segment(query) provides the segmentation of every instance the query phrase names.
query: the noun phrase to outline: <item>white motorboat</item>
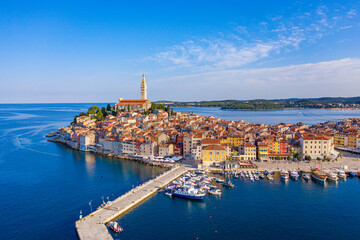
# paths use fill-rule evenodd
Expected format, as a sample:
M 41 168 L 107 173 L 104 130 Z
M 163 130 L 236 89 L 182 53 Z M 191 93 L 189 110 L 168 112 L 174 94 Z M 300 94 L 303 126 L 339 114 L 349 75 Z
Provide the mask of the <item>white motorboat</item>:
M 290 169 L 290 177 L 295 180 L 298 180 L 299 176 L 299 174 L 296 170 L 292 169 L 291 171 Z
M 173 191 L 172 196 L 173 196 L 190 199 L 198 200 L 202 200 L 205 195 L 206 194 L 194 188 L 190 187 L 191 188 L 179 188 Z
M 327 170 L 325 171 L 327 176 L 327 180 L 334 182 L 337 182 L 338 178 L 338 175 L 329 170 Z
M 289 179 L 289 174 L 286 170 L 282 169 L 280 172 L 281 177 L 284 181 L 285 180 Z
M 208 194 L 217 195 L 221 195 L 222 193 L 220 189 L 212 189 L 208 191 L 210 193 Z
M 338 173 L 338 177 L 343 180 L 346 180 L 346 176 L 347 177 L 344 171 L 343 170 L 339 170 Z
M 302 176 L 303 179 L 306 180 L 310 180 L 311 178 L 309 173 L 303 173 Z

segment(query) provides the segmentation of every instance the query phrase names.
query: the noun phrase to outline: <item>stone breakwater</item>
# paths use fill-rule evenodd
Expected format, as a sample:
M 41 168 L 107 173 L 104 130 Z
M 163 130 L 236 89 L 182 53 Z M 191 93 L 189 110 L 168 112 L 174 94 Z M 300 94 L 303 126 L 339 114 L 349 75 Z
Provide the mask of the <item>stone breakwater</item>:
M 157 192 L 162 188 L 188 171 L 188 169 L 183 166 L 175 166 L 175 167 L 167 171 L 153 179 L 131 190 L 108 204 L 76 222 L 75 225 L 78 236 L 80 240 L 91 240 L 104 239 L 108 240 L 113 239 L 106 226 L 107 223 L 117 218 L 124 213 Z

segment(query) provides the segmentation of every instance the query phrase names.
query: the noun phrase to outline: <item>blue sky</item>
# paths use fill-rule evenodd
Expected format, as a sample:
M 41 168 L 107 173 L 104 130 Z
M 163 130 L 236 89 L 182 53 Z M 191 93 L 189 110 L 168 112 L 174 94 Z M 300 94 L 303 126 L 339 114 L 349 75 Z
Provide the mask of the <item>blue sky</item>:
M 146 75 L 149 100 L 198 100 L 241 99 L 338 96 L 359 96 L 360 82 L 360 1 L 264 1 L 68 1 L 0 1 L 0 102 L 115 102 L 119 98 L 138 98 L 142 72 Z

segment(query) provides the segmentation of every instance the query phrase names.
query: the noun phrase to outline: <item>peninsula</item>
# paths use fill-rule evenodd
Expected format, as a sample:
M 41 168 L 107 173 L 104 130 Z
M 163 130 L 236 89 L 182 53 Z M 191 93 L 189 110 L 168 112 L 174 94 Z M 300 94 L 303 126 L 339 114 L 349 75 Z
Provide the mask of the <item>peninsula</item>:
M 207 117 L 193 113 L 175 112 L 167 105 L 152 103 L 147 99 L 147 88 L 145 78 L 143 74 L 140 90 L 140 99 L 119 99 L 118 103 L 101 108 L 93 106 L 85 113 L 80 113 L 69 126 L 60 128 L 56 136 L 50 140 L 63 143 L 75 149 L 109 155 L 117 157 L 140 160 L 147 163 L 167 166 L 179 161 L 191 164 L 199 168 L 220 169 L 231 169 L 255 167 L 264 163 L 281 161 L 301 162 L 315 160 L 331 163 L 337 160 L 340 154 L 336 149 L 359 152 L 360 146 L 360 118 L 345 119 L 341 121 L 330 121 L 310 126 L 299 124 L 289 124 L 281 123 L 273 125 L 260 123 L 252 124 L 242 121 L 227 121 L 213 117 Z

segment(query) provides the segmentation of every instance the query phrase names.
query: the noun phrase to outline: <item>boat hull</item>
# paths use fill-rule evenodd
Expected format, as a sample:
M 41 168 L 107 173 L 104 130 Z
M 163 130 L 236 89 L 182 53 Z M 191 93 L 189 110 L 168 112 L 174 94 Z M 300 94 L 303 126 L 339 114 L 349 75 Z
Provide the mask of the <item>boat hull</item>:
M 175 193 L 175 192 L 171 195 L 173 196 L 181 198 L 189 199 L 198 200 L 202 200 L 204 196 L 202 195 L 187 195 L 179 193 Z
M 325 183 L 326 182 L 326 178 L 319 178 L 317 177 L 313 174 L 310 176 L 318 182 L 321 183 Z

